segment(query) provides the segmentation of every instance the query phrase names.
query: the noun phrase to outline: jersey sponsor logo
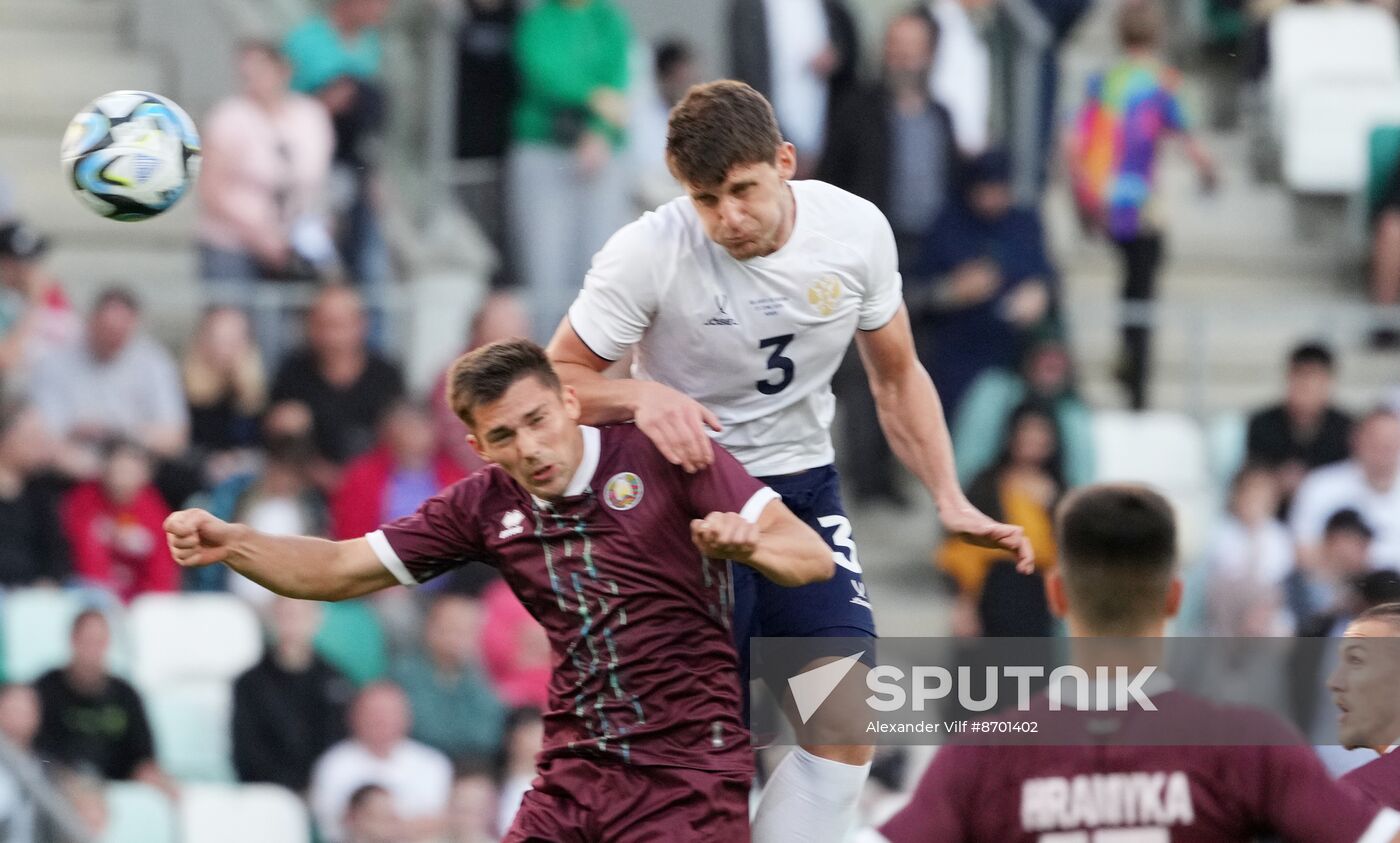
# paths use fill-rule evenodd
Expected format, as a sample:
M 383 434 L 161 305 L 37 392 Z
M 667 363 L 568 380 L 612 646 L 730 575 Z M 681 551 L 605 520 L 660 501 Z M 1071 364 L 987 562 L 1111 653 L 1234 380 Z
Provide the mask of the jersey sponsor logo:
M 834 312 L 843 292 L 840 280 L 837 276 L 829 274 L 821 277 L 808 288 L 807 295 L 808 301 L 819 314 L 824 317 L 831 316 Z
M 1183 771 L 1098 774 L 1030 779 L 1023 782 L 1020 809 L 1022 828 L 1029 833 L 1103 828 L 1159 828 L 1193 824 L 1195 817 L 1188 777 Z
M 518 509 L 507 512 L 502 518 L 502 529 L 499 534 L 499 539 L 506 539 L 523 533 L 524 529 L 523 523 L 524 519 L 524 514 Z
M 604 496 L 605 503 L 612 509 L 620 511 L 630 510 L 639 504 L 644 494 L 644 488 L 641 478 L 631 472 L 624 472 L 614 475 L 606 484 Z
M 728 314 L 728 301 L 726 296 L 722 294 L 716 294 L 714 298 L 716 307 L 716 314 L 703 324 L 707 326 L 737 326 L 738 322 Z

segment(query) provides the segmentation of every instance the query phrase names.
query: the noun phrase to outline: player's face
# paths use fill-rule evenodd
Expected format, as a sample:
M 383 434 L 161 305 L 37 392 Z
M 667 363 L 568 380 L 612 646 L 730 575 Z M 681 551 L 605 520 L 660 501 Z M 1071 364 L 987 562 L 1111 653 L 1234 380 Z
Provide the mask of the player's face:
M 1388 747 L 1400 741 L 1400 637 L 1400 631 L 1385 621 L 1372 619 L 1352 624 L 1347 630 L 1341 646 L 1340 663 L 1327 681 L 1338 711 L 1339 742 L 1348 748 L 1367 747 Z
M 496 401 L 477 407 L 472 415 L 474 423 L 469 441 L 484 460 L 498 464 L 529 492 L 537 497 L 548 500 L 562 497 L 581 461 L 584 441 L 578 427 L 580 407 L 572 388 L 555 390 L 536 377 L 528 376 L 519 379 Z
M 740 165 L 731 168 L 724 182 L 717 186 L 685 185 L 709 238 L 740 261 L 771 254 L 782 245 L 791 231 L 795 216 L 795 208 L 787 182 L 796 171 L 796 150 L 791 144 L 785 143 L 779 148 L 774 162 Z

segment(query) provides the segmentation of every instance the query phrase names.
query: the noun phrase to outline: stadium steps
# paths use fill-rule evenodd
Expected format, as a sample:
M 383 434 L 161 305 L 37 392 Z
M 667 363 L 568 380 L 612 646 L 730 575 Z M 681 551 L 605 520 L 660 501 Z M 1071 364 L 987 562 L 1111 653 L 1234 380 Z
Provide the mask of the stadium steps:
M 165 76 L 156 58 L 123 49 L 121 37 L 128 4 L 119 0 L 0 0 L 0 78 L 8 81 L 0 97 L 0 174 L 13 188 L 17 215 L 52 237 L 55 245 L 46 262 L 79 305 L 88 302 L 99 288 L 118 280 L 134 287 L 146 302 L 152 329 L 163 339 L 183 343 L 198 305 L 193 242 L 195 197 L 186 197 L 174 210 L 156 219 L 137 224 L 111 222 L 90 212 L 72 195 L 63 178 L 59 157 L 60 142 L 69 120 L 88 102 L 106 91 L 127 88 L 161 91 Z

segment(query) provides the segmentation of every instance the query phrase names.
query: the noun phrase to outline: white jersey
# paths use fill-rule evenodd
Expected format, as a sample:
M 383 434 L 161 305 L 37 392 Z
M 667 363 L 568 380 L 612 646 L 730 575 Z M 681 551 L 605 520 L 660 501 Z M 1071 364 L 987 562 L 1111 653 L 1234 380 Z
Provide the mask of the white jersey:
M 796 221 L 788 243 L 771 255 L 739 262 L 708 238 L 689 197 L 674 200 L 622 229 L 599 252 L 568 317 L 581 340 L 597 355 L 614 361 L 636 346 L 632 376 L 669 385 L 712 409 L 725 429 L 715 437 L 756 477 L 786 474 L 830 464 L 835 458 L 829 434 L 835 402 L 829 385 L 857 330 L 873 330 L 888 324 L 903 302 L 894 239 L 888 222 L 872 203 L 817 180 L 790 182 L 796 203 Z

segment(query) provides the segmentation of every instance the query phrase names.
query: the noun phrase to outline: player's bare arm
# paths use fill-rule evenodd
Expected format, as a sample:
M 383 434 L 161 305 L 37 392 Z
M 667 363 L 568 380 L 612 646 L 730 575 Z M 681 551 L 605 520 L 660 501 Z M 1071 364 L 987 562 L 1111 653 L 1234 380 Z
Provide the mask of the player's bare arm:
M 957 479 L 950 436 L 936 388 L 915 353 L 907 311 L 902 305 L 892 321 L 879 329 L 857 333 L 856 342 L 875 399 L 882 428 L 896 456 L 920 479 L 935 501 L 945 530 L 977 545 L 1003 548 L 1016 555 L 1019 570 L 1031 571 L 1035 557 L 1020 527 L 1000 523 L 980 512 L 966 498 Z
M 775 499 L 767 504 L 756 522 L 749 522 L 738 513 L 712 513 L 691 523 L 692 542 L 708 558 L 733 560 L 749 566 L 779 585 L 793 587 L 827 580 L 832 577 L 835 567 L 831 550 L 817 533 L 795 516 L 785 505 Z
M 203 510 L 192 509 L 175 512 L 163 523 L 172 555 L 182 567 L 195 568 L 222 562 L 238 573 L 280 595 L 300 599 L 334 601 L 354 598 L 397 584 L 394 576 L 383 566 L 365 538 L 336 542 L 317 538 L 267 535 L 242 524 L 226 522 Z
M 567 316 L 561 323 L 548 347 L 549 356 L 562 382 L 574 388 L 582 407 L 581 424 L 598 425 L 634 421 L 670 462 L 691 473 L 708 468 L 712 459 L 711 443 L 704 429 L 723 430 L 715 414 L 695 400 L 665 385 L 640 380 L 607 378 L 602 374 L 613 363 L 595 353 L 579 338 Z

